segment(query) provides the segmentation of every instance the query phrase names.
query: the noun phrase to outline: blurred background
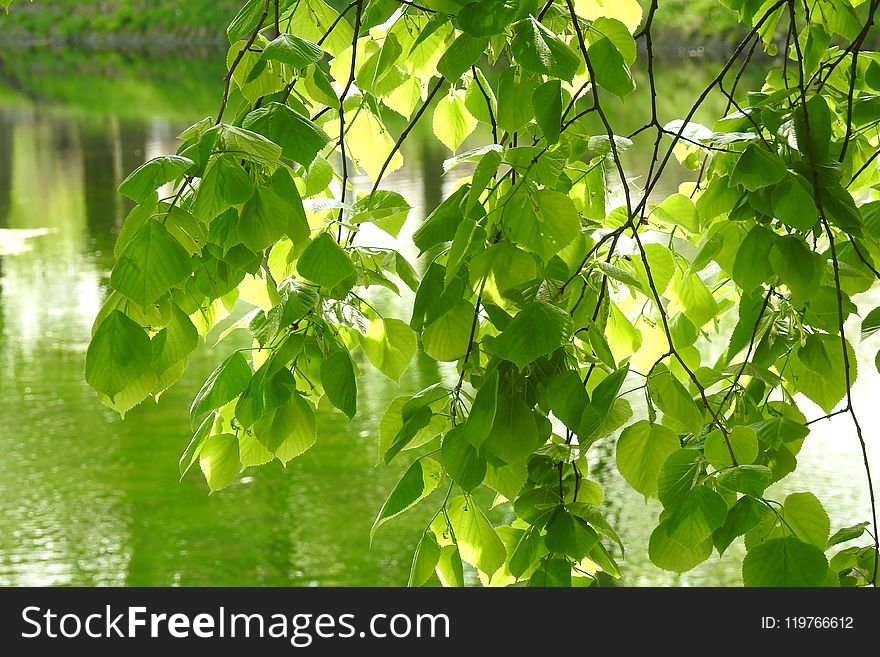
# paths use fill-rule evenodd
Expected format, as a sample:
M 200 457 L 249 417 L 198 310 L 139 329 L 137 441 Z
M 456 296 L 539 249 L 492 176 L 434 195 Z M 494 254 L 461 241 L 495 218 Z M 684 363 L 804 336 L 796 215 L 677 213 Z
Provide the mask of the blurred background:
M 391 399 L 451 375 L 426 357 L 413 364 L 398 387 L 364 366 L 359 415 L 352 423 L 326 406 L 320 407 L 318 445 L 284 469 L 278 464 L 244 472 L 233 487 L 211 496 L 198 472 L 178 482 L 177 460 L 190 438 L 188 404 L 204 379 L 233 346 L 204 347 L 195 354 L 184 378 L 157 403 L 146 402 L 122 419 L 100 405 L 82 377 L 92 320 L 107 294 L 113 244 L 129 206 L 115 191 L 122 179 L 145 159 L 175 151 L 178 131 L 217 110 L 224 71 L 225 27 L 240 6 L 239 0 L 18 1 L 7 16 L 0 11 L 0 427 L 0 585 L 405 585 L 412 551 L 435 507 L 430 501 L 384 526 L 368 546 L 369 525 L 406 464 L 375 468 L 378 419 Z M 719 68 L 716 54 L 739 34 L 732 14 L 714 1 L 667 2 L 657 28 L 661 121 L 680 118 Z M 655 569 L 647 559 L 647 539 L 658 510 L 630 490 L 614 473 L 613 446 L 606 442 L 590 452 L 591 472 L 606 488 L 606 513 L 627 544 L 626 585 L 738 585 L 741 555 L 735 548 L 681 577 Z M 869 518 L 859 446 L 844 416 L 816 425 L 803 450 L 799 470 L 772 490 L 780 499 L 789 491 L 812 489 L 828 508 L 835 528 Z M 387 181 L 413 204 L 407 235 L 455 182 L 442 177 L 442 160 L 450 155 L 431 135 L 427 120 L 404 151 L 406 166 Z M 861 347 L 856 395 L 876 464 L 878 457 L 878 376 L 872 362 L 880 335 Z M 641 124 L 648 99 L 610 106 L 609 114 L 622 133 Z M 650 144 L 635 144 L 626 163 L 634 176 L 643 171 Z M 657 193 L 667 193 L 693 173 L 672 167 Z M 709 123 L 724 112 L 724 102 L 711 99 L 697 117 Z M 876 291 L 856 299 L 863 310 L 878 305 Z M 744 85 L 760 86 L 762 61 Z M 637 71 L 640 94 L 645 94 L 646 77 Z M 823 414 L 804 401 L 809 418 Z

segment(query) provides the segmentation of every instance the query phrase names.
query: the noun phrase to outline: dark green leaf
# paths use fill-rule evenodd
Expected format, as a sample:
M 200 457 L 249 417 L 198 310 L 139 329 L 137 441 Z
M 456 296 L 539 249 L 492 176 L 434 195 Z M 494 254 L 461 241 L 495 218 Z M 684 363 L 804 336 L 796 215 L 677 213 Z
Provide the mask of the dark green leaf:
M 785 164 L 776 154 L 757 144 L 750 144 L 740 157 L 731 174 L 730 179 L 731 183 L 742 186 L 749 192 L 780 183 L 788 174 Z
M 513 21 L 516 16 L 519 4 L 513 0 L 488 0 L 480 2 L 472 2 L 466 5 L 459 10 L 456 21 L 460 29 L 467 34 L 476 37 L 487 37 L 499 34 Z
M 463 424 L 452 428 L 443 439 L 441 450 L 442 461 L 444 467 L 452 478 L 465 492 L 469 492 L 482 483 L 486 475 L 487 469 L 486 459 L 482 451 L 474 447 L 468 439 L 467 425 Z
M 553 553 L 564 554 L 578 561 L 587 556 L 598 542 L 599 538 L 595 530 L 591 527 L 581 518 L 568 512 L 564 507 L 558 507 L 547 525 L 546 530 L 545 542 L 548 549 Z
M 426 530 L 419 543 L 414 554 L 412 566 L 407 586 L 423 586 L 433 573 L 438 564 L 440 556 L 440 548 L 432 534 Z
M 567 342 L 571 336 L 572 324 L 570 315 L 557 307 L 537 300 L 527 306 L 515 316 L 511 323 L 494 342 L 493 349 L 501 357 L 514 363 L 522 370 L 541 356 L 551 353 Z
M 381 525 L 412 507 L 431 493 L 440 483 L 442 476 L 442 469 L 439 463 L 433 459 L 426 457 L 414 462 L 405 473 L 392 491 L 380 510 L 373 524 L 371 531 L 371 540 L 375 533 Z
M 581 62 L 577 54 L 554 33 L 531 16 L 515 24 L 510 47 L 516 62 L 524 69 L 540 74 L 571 81 Z
M 236 398 L 245 388 L 251 379 L 252 372 L 244 355 L 240 352 L 236 351 L 219 366 L 214 371 L 205 382 L 193 401 L 190 411 L 191 417 L 196 418 L 213 409 L 219 408 Z
M 623 55 L 614 43 L 608 38 L 603 36 L 591 44 L 588 49 L 590 59 L 596 78 L 595 82 L 617 96 L 623 97 L 635 90 L 635 83 Z
M 498 389 L 499 377 L 497 368 L 487 375 L 478 389 L 465 425 L 467 440 L 478 449 L 489 435 L 495 419 L 498 395 Z

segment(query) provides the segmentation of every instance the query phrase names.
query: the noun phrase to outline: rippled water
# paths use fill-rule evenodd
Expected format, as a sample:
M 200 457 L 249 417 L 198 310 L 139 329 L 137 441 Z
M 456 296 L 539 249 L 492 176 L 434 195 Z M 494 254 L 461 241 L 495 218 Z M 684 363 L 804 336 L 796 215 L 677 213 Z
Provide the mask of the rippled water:
M 366 366 L 361 384 L 360 416 L 350 423 L 327 407 L 320 408 L 318 445 L 284 469 L 279 464 L 245 471 L 237 484 L 210 497 L 198 474 L 178 482 L 177 459 L 189 438 L 188 401 L 223 354 L 204 347 L 194 356 L 186 376 L 157 403 L 145 403 L 122 420 L 100 405 L 83 380 L 83 362 L 92 320 L 106 293 L 114 239 L 127 209 L 114 190 L 125 174 L 147 158 L 174 150 L 178 130 L 215 110 L 222 58 L 181 52 L 170 56 L 39 51 L 0 52 L 0 416 L 0 585 L 400 585 L 406 582 L 411 551 L 432 512 L 430 502 L 382 528 L 370 550 L 367 539 L 373 517 L 400 474 L 400 468 L 374 467 L 378 419 L 392 397 L 421 388 L 451 373 L 422 357 L 411 367 L 398 388 Z M 778 485 L 779 497 L 792 490 L 811 489 L 821 497 L 837 526 L 868 518 L 861 457 L 845 416 L 817 426 L 803 449 L 799 471 Z M 658 512 L 613 475 L 613 455 L 608 446 L 596 446 L 591 453 L 591 470 L 606 485 L 607 513 L 629 547 L 625 561 L 629 584 L 721 585 L 739 583 L 736 549 L 721 561 L 716 557 L 682 578 L 655 569 L 646 558 L 647 537 Z M 406 154 L 409 165 L 391 181 L 415 206 L 409 231 L 453 181 L 441 179 L 444 154 L 433 140 L 421 139 Z M 856 397 L 876 464 L 880 459 L 876 400 L 879 381 L 871 359 L 880 343 L 880 334 L 861 349 Z M 699 65 L 688 64 L 670 69 L 664 111 L 671 120 L 696 95 L 707 72 Z M 665 182 L 667 190 L 687 178 L 686 172 L 673 170 Z M 871 309 L 879 299 L 862 296 L 860 308 Z M 613 109 L 622 123 L 632 123 L 621 109 Z M 630 158 L 637 175 L 640 152 Z M 387 294 L 378 301 L 394 307 Z M 808 416 L 822 415 L 812 406 Z

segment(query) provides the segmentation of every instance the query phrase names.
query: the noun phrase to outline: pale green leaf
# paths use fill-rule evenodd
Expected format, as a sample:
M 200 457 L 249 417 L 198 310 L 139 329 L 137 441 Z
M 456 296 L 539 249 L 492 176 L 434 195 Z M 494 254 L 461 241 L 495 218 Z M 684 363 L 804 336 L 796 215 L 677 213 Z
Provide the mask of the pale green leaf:
M 663 426 L 643 420 L 628 427 L 622 432 L 617 444 L 616 457 L 618 470 L 634 489 L 648 497 L 656 497 L 660 471 L 670 454 L 680 449 L 680 442 L 674 432 Z
M 359 335 L 360 343 L 371 363 L 381 372 L 394 381 L 398 381 L 409 365 L 417 349 L 416 336 L 406 323 L 398 319 L 380 319 L 371 322 L 365 335 Z

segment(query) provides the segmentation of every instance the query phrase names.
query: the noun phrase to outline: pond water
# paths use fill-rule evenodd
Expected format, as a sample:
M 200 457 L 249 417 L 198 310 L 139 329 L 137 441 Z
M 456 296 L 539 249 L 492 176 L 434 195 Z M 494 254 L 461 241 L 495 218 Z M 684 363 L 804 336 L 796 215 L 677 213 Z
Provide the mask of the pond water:
M 214 52 L 132 53 L 32 49 L 0 52 L 0 425 L 0 585 L 405 585 L 411 552 L 432 512 L 431 501 L 382 528 L 370 549 L 368 538 L 372 519 L 401 473 L 400 468 L 375 467 L 378 419 L 389 401 L 451 374 L 424 357 L 411 366 L 398 388 L 367 367 L 361 383 L 361 413 L 352 423 L 323 405 L 319 411 L 318 445 L 284 469 L 278 464 L 246 471 L 231 488 L 210 496 L 199 473 L 178 481 L 177 460 L 189 437 L 188 401 L 223 355 L 223 347 L 199 349 L 183 379 L 156 403 L 148 402 L 130 412 L 124 421 L 100 405 L 83 380 L 83 364 L 92 321 L 107 292 L 113 244 L 127 208 L 114 190 L 125 174 L 147 158 L 174 150 L 177 131 L 216 110 L 223 55 Z M 626 585 L 737 585 L 740 581 L 736 549 L 681 577 L 655 569 L 647 559 L 647 538 L 658 512 L 613 475 L 613 447 L 605 443 L 591 453 L 591 470 L 606 486 L 606 514 L 627 543 Z M 820 495 L 837 527 L 869 518 L 861 458 L 845 417 L 818 425 L 803 449 L 799 471 L 776 486 L 780 499 L 787 491 L 810 489 Z M 389 181 L 413 203 L 412 226 L 442 198 L 442 146 L 426 137 L 405 152 L 409 165 Z M 661 118 L 668 121 L 684 112 L 717 65 L 674 61 L 661 78 Z M 880 465 L 876 395 L 880 383 L 872 362 L 880 335 L 860 350 L 857 399 L 875 464 Z M 608 111 L 624 128 L 638 125 L 620 105 Z M 666 190 L 689 178 L 688 172 L 673 169 L 664 182 Z M 637 147 L 629 158 L 636 175 L 645 152 Z M 859 307 L 870 309 L 878 300 L 866 295 Z M 718 104 L 707 106 L 707 116 L 724 110 Z M 810 418 L 822 414 L 806 403 Z

